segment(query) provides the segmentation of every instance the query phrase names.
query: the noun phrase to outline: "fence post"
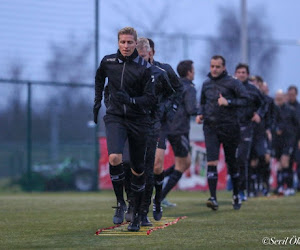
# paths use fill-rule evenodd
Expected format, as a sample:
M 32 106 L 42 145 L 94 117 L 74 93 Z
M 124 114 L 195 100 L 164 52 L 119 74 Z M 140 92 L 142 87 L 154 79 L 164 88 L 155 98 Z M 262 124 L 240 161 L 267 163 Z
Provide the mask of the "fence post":
M 99 0 L 95 0 L 95 72 L 96 72 L 98 67 L 99 61 Z M 100 158 L 99 151 L 98 132 L 99 127 L 96 123 L 95 130 L 95 175 L 94 185 L 95 184 L 94 190 L 98 190 L 99 184 L 99 168 L 98 170 L 99 162 L 99 156 Z
M 27 182 L 28 186 L 27 187 L 27 191 L 32 191 L 32 168 L 31 170 L 32 164 L 32 126 L 31 107 L 31 84 L 32 86 L 31 82 L 28 82 L 27 85 Z

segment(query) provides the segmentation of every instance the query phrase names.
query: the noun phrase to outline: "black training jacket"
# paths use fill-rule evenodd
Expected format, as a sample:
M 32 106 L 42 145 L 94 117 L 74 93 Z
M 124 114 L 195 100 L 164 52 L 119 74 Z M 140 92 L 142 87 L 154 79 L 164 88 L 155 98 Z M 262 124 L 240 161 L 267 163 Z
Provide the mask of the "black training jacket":
M 151 72 L 154 77 L 155 81 L 155 95 L 157 99 L 156 101 L 156 105 L 154 105 L 151 111 L 151 118 L 152 118 L 151 122 L 154 124 L 161 121 L 168 104 L 167 103 L 168 99 L 175 93 L 176 93 L 172 86 L 167 73 L 165 70 L 156 65 L 151 65 L 151 69 L 150 67 Z
M 287 104 L 283 104 L 282 106 L 276 106 L 277 110 L 276 115 L 276 122 L 277 120 L 276 127 L 277 132 L 278 130 L 282 131 L 282 136 L 292 136 L 296 138 L 298 137 L 299 129 L 299 125 L 295 110 L 294 108 Z
M 267 104 L 267 111 L 265 117 L 265 129 L 268 129 L 272 131 L 276 125 L 275 124 L 275 106 L 273 98 L 269 96 L 264 94 L 265 103 Z
M 261 117 L 261 122 L 259 123 L 252 123 L 255 125 L 253 126 L 254 132 L 254 136 L 257 138 L 261 137 L 265 138 L 266 136 L 266 130 L 268 130 L 273 131 L 276 126 L 275 115 L 275 105 L 272 98 L 264 94 L 262 94 L 265 104 L 266 112 L 264 117 Z
M 149 115 L 151 107 L 156 101 L 154 90 L 154 81 L 150 69 L 151 65 L 141 58 L 136 49 L 130 57 L 124 57 L 118 49 L 117 54 L 108 55 L 103 58 L 99 67 L 97 70 L 95 78 L 95 91 L 94 108 L 98 108 L 101 106 L 102 94 L 104 87 L 106 78 L 108 78 L 108 95 L 106 104 L 107 108 L 106 113 L 121 116 L 128 118 L 135 118 L 139 117 L 141 118 Z M 128 105 L 120 103 L 116 97 L 116 93 L 121 90 L 127 92 L 130 97 L 136 97 L 140 99 L 144 105 Z
M 208 75 L 208 79 L 203 83 L 201 92 L 200 103 L 200 114 L 203 114 L 205 124 L 219 125 L 226 124 L 238 124 L 238 117 L 237 108 L 243 106 L 247 106 L 249 102 L 248 103 L 249 96 L 246 89 L 240 81 L 227 74 L 225 70 L 220 76 L 216 78 L 212 77 L 210 73 Z M 220 94 L 227 99 L 229 106 L 218 106 L 218 99 Z
M 151 72 L 154 77 L 155 81 L 155 95 L 158 96 L 162 96 L 166 98 L 172 95 L 176 92 L 172 86 L 167 71 L 160 67 L 156 65 L 151 65 L 151 69 L 150 67 Z
M 267 111 L 268 106 L 264 99 L 263 95 L 262 94 L 255 86 L 247 81 L 246 80 L 243 84 L 247 91 L 248 96 L 249 94 L 248 104 L 247 106 L 243 106 L 239 108 L 238 109 L 240 123 L 241 125 L 250 123 L 254 113 L 256 113 L 263 119 Z
M 179 103 L 178 109 L 172 121 L 168 121 L 168 128 L 169 126 L 168 134 L 173 135 L 177 135 L 182 134 L 189 133 L 190 129 L 190 117 L 199 113 L 199 110 L 197 106 L 196 94 L 196 90 L 194 85 L 192 81 L 191 81 L 186 78 L 180 78 L 180 82 L 182 83 L 183 87 L 182 99 L 180 105 Z
M 175 93 L 171 96 L 169 98 L 166 102 L 162 103 L 160 107 L 161 108 L 160 113 L 162 115 L 161 124 L 161 130 L 168 132 L 169 129 L 167 120 L 170 119 L 174 119 L 174 113 L 173 106 L 178 107 L 180 104 L 182 100 L 183 86 L 174 70 L 173 69 L 169 64 L 159 62 L 154 60 L 153 65 L 157 66 L 163 69 L 167 72 L 170 82 L 172 86 L 175 91 Z
M 295 109 L 296 116 L 298 120 L 299 125 L 300 123 L 300 105 L 298 101 L 296 101 L 293 103 L 289 102 L 288 104 Z
M 172 99 L 174 104 L 178 105 L 181 101 L 183 89 L 183 86 L 174 70 L 173 69 L 169 64 L 163 63 L 157 61 L 153 61 L 153 65 L 157 66 L 165 70 L 167 73 L 172 86 L 175 91 L 175 94 L 174 94 Z
M 293 103 L 289 102 L 288 104 L 295 110 L 295 114 L 298 122 L 298 127 L 295 127 L 295 132 L 296 130 L 295 134 L 297 134 L 297 140 L 300 140 L 300 105 L 298 101 L 296 101 Z

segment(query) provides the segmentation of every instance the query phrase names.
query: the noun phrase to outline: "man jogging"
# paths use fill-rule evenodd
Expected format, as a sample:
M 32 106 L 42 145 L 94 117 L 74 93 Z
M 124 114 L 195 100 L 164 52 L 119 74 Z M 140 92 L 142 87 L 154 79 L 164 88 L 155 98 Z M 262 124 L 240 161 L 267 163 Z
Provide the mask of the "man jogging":
M 122 156 L 126 139 L 128 139 L 130 156 L 132 167 L 131 189 L 134 194 L 134 218 L 128 227 L 128 231 L 138 231 L 140 227 L 140 216 L 139 212 L 141 197 L 145 188 L 144 163 L 144 158 L 146 151 L 146 140 L 150 125 L 150 110 L 152 105 L 155 104 L 154 85 L 154 81 L 149 70 L 150 65 L 141 58 L 136 50 L 137 34 L 133 28 L 129 27 L 125 27 L 118 32 L 118 41 L 119 49 L 116 54 L 108 55 L 103 58 L 96 74 L 95 81 L 95 91 L 94 120 L 96 124 L 99 110 L 101 106 L 102 94 L 104 87 L 106 78 L 108 78 L 108 90 L 109 96 L 107 102 L 107 108 L 104 120 L 106 128 L 107 145 L 109 157 L 109 165 L 111 178 L 114 190 L 117 200 L 117 205 L 113 221 L 116 224 L 121 224 L 124 219 L 124 214 L 126 210 L 126 205 L 123 196 L 124 174 L 122 160 Z
M 155 95 L 157 99 L 156 105 L 152 107 L 151 114 L 151 127 L 150 132 L 147 139 L 147 150 L 145 158 L 145 168 L 146 182 L 145 189 L 142 200 L 141 205 L 141 226 L 151 226 L 152 224 L 147 215 L 148 213 L 154 186 L 154 178 L 153 171 L 155 155 L 157 144 L 160 127 L 161 122 L 164 111 L 167 107 L 166 106 L 168 98 L 175 92 L 171 85 L 166 71 L 159 67 L 151 64 L 150 70 L 155 79 Z M 150 57 L 150 51 L 151 51 L 148 39 L 142 37 L 137 40 L 137 50 L 139 54 L 144 60 L 148 62 Z M 129 202 L 129 206 L 125 217 L 127 221 L 131 221 L 132 217 L 132 205 L 130 201 L 131 199 L 130 181 L 131 175 L 127 168 L 126 170 L 130 174 L 126 174 L 125 179 L 125 188 L 128 198 Z M 162 215 L 163 214 L 159 213 L 154 215 L 154 219 L 159 221 Z
M 190 142 L 189 138 L 190 126 L 190 119 L 192 115 L 196 116 L 199 110 L 198 110 L 196 98 L 196 90 L 193 83 L 195 72 L 194 68 L 193 61 L 189 60 L 185 60 L 180 62 L 177 67 L 177 71 L 180 77 L 180 81 L 183 85 L 183 89 L 182 100 L 178 107 L 178 109 L 172 121 L 168 121 L 168 129 L 165 133 L 165 137 L 159 139 L 164 140 L 163 144 L 167 138 L 170 143 L 175 155 L 175 168 L 169 176 L 169 178 L 162 192 L 162 200 L 164 200 L 167 195 L 176 185 L 180 179 L 183 173 L 189 168 L 191 163 L 190 150 Z
M 294 152 L 290 160 L 289 173 L 291 179 L 293 179 L 293 165 L 295 161 L 297 169 L 298 185 L 298 192 L 300 189 L 300 141 L 299 134 L 300 136 L 300 131 L 295 131 L 295 134 L 297 134 L 297 138 L 296 142 L 294 146 Z M 288 97 L 288 104 L 295 109 L 296 114 L 299 125 L 300 123 L 300 105 L 298 101 L 297 102 L 298 89 L 297 87 L 292 85 L 293 86 L 289 86 L 287 95 Z M 292 195 L 296 193 L 292 186 L 287 193 L 288 195 Z
M 236 163 L 236 151 L 239 141 L 239 129 L 237 107 L 242 106 L 246 106 L 248 103 L 248 96 L 247 91 L 241 82 L 228 75 L 226 69 L 226 63 L 224 57 L 216 55 L 211 58 L 210 65 L 210 73 L 208 74 L 208 78 L 203 84 L 201 94 L 201 99 L 200 103 L 201 107 L 201 115 L 196 117 L 196 122 L 201 124 L 204 120 L 204 127 L 203 125 L 207 154 L 207 174 L 208 184 L 211 196 L 207 202 L 207 206 L 213 210 L 217 210 L 218 206 L 216 192 L 218 177 L 217 167 L 218 163 L 220 144 L 223 144 L 228 171 L 231 177 L 233 188 L 233 200 L 232 204 L 234 209 L 240 209 L 241 205 L 241 201 L 239 195 L 239 170 Z
M 290 195 L 290 189 L 292 189 L 293 181 L 293 176 L 289 167 L 290 159 L 293 153 L 295 143 L 298 137 L 299 125 L 295 109 L 285 102 L 285 94 L 281 90 L 277 92 L 275 98 L 275 102 L 277 109 L 276 127 L 274 137 L 274 145 L 273 143 L 275 157 L 278 162 L 277 179 L 277 193 L 280 194 Z M 286 184 L 287 189 L 284 188 Z
M 162 213 L 161 200 L 162 202 L 162 190 L 164 178 L 164 172 L 163 168 L 164 164 L 164 159 L 166 147 L 165 140 L 164 140 L 166 133 L 168 130 L 168 125 L 167 121 L 173 119 L 178 107 L 181 102 L 182 98 L 183 87 L 178 77 L 172 68 L 169 64 L 159 62 L 154 60 L 155 50 L 155 46 L 153 41 L 148 38 L 150 45 L 151 49 L 150 54 L 150 63 L 165 70 L 167 73 L 171 84 L 175 92 L 170 101 L 172 103 L 166 103 L 166 107 L 164 110 L 161 122 L 161 126 L 160 130 L 159 139 L 155 155 L 154 174 L 155 196 L 153 200 L 153 216 L 156 220 L 160 220 Z
M 247 187 L 248 173 L 248 165 L 251 147 L 253 136 L 253 127 L 254 123 L 260 123 L 265 114 L 267 110 L 264 100 L 264 98 L 259 89 L 252 84 L 248 82 L 249 74 L 249 65 L 240 63 L 236 66 L 235 73 L 236 78 L 241 81 L 246 89 L 249 96 L 249 105 L 239 108 L 240 137 L 240 141 L 238 146 L 237 161 L 237 165 L 240 171 L 240 179 L 241 183 L 240 188 L 240 194 L 242 201 L 248 200 L 246 194 L 245 196 L 245 191 Z

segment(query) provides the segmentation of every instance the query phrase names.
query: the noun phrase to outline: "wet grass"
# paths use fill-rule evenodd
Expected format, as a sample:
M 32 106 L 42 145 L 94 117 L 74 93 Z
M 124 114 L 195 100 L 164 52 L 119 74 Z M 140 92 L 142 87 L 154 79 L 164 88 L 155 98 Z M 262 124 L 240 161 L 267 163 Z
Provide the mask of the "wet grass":
M 206 249 L 211 248 L 218 249 L 223 248 L 240 249 L 267 248 L 262 243 L 263 237 L 273 237 L 277 240 L 295 236 L 300 237 L 300 195 L 289 197 L 254 198 L 246 202 L 239 211 L 232 210 L 231 194 L 227 192 L 220 192 L 218 197 L 219 203 L 219 210 L 215 212 L 205 207 L 205 202 L 209 193 L 201 192 L 172 192 L 169 197 L 170 201 L 177 203 L 177 208 L 164 208 L 164 216 L 173 217 L 188 216 L 188 218 L 162 230 L 154 231 L 150 236 L 107 236 L 103 237 L 94 235 L 97 229 L 111 226 L 113 211 L 111 207 L 115 205 L 112 191 L 103 191 L 96 193 L 4 193 L 0 194 L 0 249 L 7 249 L 61 248 L 96 249 Z

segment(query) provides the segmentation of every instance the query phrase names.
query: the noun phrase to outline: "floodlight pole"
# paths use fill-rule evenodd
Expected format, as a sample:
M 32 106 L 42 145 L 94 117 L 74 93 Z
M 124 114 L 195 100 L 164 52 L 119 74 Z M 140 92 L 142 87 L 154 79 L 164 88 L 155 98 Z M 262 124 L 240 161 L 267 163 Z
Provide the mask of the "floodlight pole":
M 28 82 L 27 85 L 27 186 L 27 191 L 32 191 L 32 147 L 32 126 L 31 107 L 31 99 L 32 93 L 31 86 L 31 82 Z

